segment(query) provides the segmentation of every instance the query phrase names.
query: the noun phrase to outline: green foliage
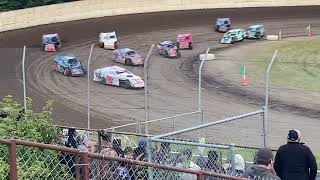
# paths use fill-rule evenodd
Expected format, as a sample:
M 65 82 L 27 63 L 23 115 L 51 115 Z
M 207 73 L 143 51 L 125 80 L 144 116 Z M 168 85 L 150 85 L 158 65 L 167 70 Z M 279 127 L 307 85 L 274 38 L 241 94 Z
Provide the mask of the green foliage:
M 0 11 L 4 11 L 20 9 L 34 7 L 38 6 L 54 4 L 66 2 L 74 1 L 76 0 L 0 0 Z
M 43 107 L 41 112 L 37 113 L 32 110 L 32 101 L 29 97 L 27 100 L 27 110 L 24 114 L 24 107 L 13 100 L 12 96 L 6 96 L 0 103 L 0 112 L 7 112 L 9 115 L 5 118 L 0 118 L 0 138 L 12 139 L 11 138 L 31 141 L 40 143 L 55 144 L 60 144 L 59 137 L 59 129 L 52 125 L 52 119 L 51 115 L 52 107 L 52 101 L 48 101 L 44 107 Z M 17 145 L 17 151 L 18 175 L 19 179 L 58 179 L 62 177 L 61 179 L 73 179 L 68 172 L 69 168 L 61 164 L 59 158 L 61 154 L 60 152 L 44 149 Z M 0 179 L 7 179 L 8 174 L 2 172 L 8 172 L 8 148 L 3 145 L 0 145 Z

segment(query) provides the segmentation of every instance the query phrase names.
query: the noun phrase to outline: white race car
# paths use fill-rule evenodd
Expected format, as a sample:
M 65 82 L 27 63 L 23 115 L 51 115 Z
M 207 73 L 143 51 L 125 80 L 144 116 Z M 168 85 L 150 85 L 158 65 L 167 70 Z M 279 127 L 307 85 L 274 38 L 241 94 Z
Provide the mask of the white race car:
M 94 76 L 93 81 L 99 82 L 103 84 L 118 86 L 126 88 L 143 88 L 144 86 L 144 82 L 140 77 L 125 69 L 117 66 L 109 66 L 111 67 L 106 67 L 94 70 Z
M 105 33 L 100 33 L 99 36 L 99 45 L 101 48 L 112 49 L 117 49 L 118 47 L 118 42 L 117 37 L 115 31 L 111 32 Z

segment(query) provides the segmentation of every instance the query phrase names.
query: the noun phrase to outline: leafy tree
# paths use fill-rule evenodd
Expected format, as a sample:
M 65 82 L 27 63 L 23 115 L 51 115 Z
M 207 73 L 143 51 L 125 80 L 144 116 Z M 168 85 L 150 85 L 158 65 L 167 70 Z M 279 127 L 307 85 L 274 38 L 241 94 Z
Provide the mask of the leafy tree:
M 0 103 L 0 111 L 2 114 L 2 119 L 0 116 L 0 138 L 11 139 L 11 138 L 31 141 L 41 143 L 54 144 L 58 145 L 62 143 L 59 140 L 59 129 L 52 125 L 52 119 L 51 115 L 52 107 L 52 101 L 48 101 L 44 107 L 43 107 L 41 112 L 37 113 L 32 110 L 32 101 L 29 97 L 27 100 L 27 110 L 25 113 L 23 106 L 14 101 L 13 96 L 6 96 Z M 17 153 L 18 175 L 19 179 L 73 179 L 68 172 L 69 170 L 67 166 L 60 163 L 60 159 L 61 153 L 45 149 L 22 146 L 17 146 Z M 8 174 L 2 172 L 8 172 L 8 148 L 4 145 L 0 145 L 0 171 L 0 179 L 7 179 Z
M 0 0 L 0 11 L 4 11 L 20 9 L 33 7 L 45 5 L 55 4 L 60 3 L 74 1 L 78 1 L 76 0 Z

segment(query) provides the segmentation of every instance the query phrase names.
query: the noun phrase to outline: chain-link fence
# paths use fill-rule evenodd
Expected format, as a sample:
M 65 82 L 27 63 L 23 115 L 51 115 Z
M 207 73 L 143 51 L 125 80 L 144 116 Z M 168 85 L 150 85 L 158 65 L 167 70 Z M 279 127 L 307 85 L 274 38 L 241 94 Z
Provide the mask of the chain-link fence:
M 0 170 L 4 169 L 5 173 L 1 173 L 2 179 L 9 179 L 9 175 L 11 180 L 22 179 L 82 179 L 86 180 L 91 179 L 129 180 L 133 179 L 138 180 L 151 180 L 156 179 L 162 180 L 181 179 L 185 180 L 190 178 L 199 180 L 204 178 L 203 176 L 215 178 L 232 179 L 236 180 L 240 178 L 202 171 L 199 169 L 188 169 L 165 165 L 146 162 L 146 160 L 137 161 L 134 157 L 132 151 L 128 150 L 124 152 L 123 156 L 116 156 L 83 152 L 77 149 L 63 147 L 17 140 L 0 140 L 0 145 L 5 147 L 3 149 L 10 150 L 10 160 L 0 164 Z M 3 154 L 3 156 L 9 159 L 9 155 Z

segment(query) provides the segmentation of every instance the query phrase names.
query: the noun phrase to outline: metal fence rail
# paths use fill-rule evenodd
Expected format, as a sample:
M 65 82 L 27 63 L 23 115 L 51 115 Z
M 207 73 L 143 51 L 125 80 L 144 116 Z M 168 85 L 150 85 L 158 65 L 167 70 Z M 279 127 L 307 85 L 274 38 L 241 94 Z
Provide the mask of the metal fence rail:
M 25 179 L 82 179 L 86 180 L 93 179 L 123 179 L 123 177 L 135 177 L 135 179 L 184 179 L 185 175 L 194 179 L 201 180 L 205 177 L 213 177 L 234 180 L 244 180 L 246 179 L 216 173 L 199 170 L 186 169 L 172 166 L 158 164 L 142 161 L 133 160 L 130 156 L 125 156 L 123 158 L 94 153 L 83 152 L 78 149 L 69 148 L 55 145 L 37 143 L 18 140 L 8 140 L 0 139 L 0 146 L 7 147 L 2 149 L 8 149 L 9 153 L 5 156 L 8 160 L 0 165 L 0 169 L 4 169 L 2 167 L 9 167 L 9 173 L 2 174 L 7 180 L 10 175 L 10 180 Z M 35 173 L 36 168 L 39 168 L 39 172 Z M 48 167 L 52 169 L 45 171 Z M 68 155 L 71 159 L 67 159 Z M 39 165 L 40 162 L 44 163 Z

